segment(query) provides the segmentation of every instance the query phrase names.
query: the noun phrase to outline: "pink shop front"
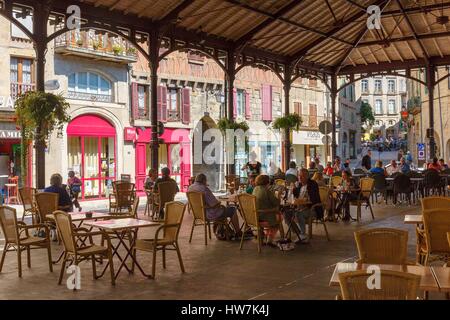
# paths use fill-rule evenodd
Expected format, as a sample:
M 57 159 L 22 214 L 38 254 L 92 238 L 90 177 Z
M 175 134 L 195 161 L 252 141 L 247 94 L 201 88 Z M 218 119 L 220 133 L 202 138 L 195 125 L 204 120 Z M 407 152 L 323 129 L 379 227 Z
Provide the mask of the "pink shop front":
M 190 162 L 191 148 L 190 129 L 166 128 L 163 135 L 159 137 L 165 142 L 159 146 L 159 166 L 158 173 L 163 167 L 167 167 L 171 170 L 171 175 L 177 182 L 183 192 L 187 191 L 191 174 L 191 166 Z M 151 128 L 143 128 L 135 128 L 136 132 L 135 148 L 136 170 L 135 175 L 136 187 L 139 191 L 144 189 L 144 182 L 151 164 L 151 152 L 150 148 L 151 132 Z

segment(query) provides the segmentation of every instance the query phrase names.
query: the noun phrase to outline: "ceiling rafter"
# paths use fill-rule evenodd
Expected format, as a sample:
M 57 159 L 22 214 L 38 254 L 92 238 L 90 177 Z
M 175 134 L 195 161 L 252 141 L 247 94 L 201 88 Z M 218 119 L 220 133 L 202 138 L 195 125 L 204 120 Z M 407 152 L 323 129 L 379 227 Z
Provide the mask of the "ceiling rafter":
M 350 55 L 353 50 L 357 47 L 359 43 L 366 34 L 370 29 L 367 26 L 365 22 L 363 26 L 363 27 L 359 34 L 357 36 L 355 41 L 352 46 L 345 53 L 343 57 L 338 63 L 338 65 L 336 69 L 337 74 L 342 67 L 345 61 Z M 391 1 L 387 1 L 380 10 L 381 14 L 386 7 L 387 7 L 390 2 Z
M 325 36 L 328 34 L 327 33 L 304 25 L 282 17 L 275 19 L 274 15 L 265 11 L 261 10 L 240 2 L 236 0 L 224 0 L 227 2 L 241 7 L 247 10 L 279 21 L 293 26 L 301 29 L 306 30 L 321 36 Z M 343 39 L 341 39 L 337 37 L 333 37 L 332 36 L 333 40 L 350 45 L 351 45 L 351 43 Z
M 270 16 L 265 20 L 256 26 L 251 30 L 245 34 L 241 36 L 238 40 L 235 41 L 237 46 L 240 46 L 251 40 L 256 34 L 276 21 L 277 21 L 284 15 L 294 8 L 296 6 L 302 3 L 305 0 L 294 0 L 289 3 Z
M 349 3 L 351 5 L 356 7 L 365 12 L 366 12 L 367 8 L 352 0 L 345 0 L 345 2 Z
M 111 11 L 116 9 L 119 4 L 120 4 L 121 0 L 116 0 L 116 2 L 109 6 L 109 10 Z
M 126 7 L 124 11 L 123 11 L 125 15 L 129 14 L 135 5 L 141 1 L 142 0 L 136 0 L 131 2 L 130 2 L 128 6 Z
M 173 9 L 166 14 L 163 18 L 156 22 L 160 25 L 168 24 L 170 23 L 178 18 L 180 13 L 191 5 L 194 1 L 195 0 L 185 0 L 180 3 Z M 151 7 L 151 6 L 152 5 L 148 6 Z
M 396 0 L 396 2 L 398 5 L 403 15 L 404 16 L 408 26 L 410 29 L 412 33 L 414 38 L 419 45 L 424 56 L 426 61 L 429 61 L 429 56 L 423 44 L 418 37 L 414 27 L 408 15 L 405 11 L 403 5 L 402 5 L 400 0 Z
M 327 32 L 324 38 L 320 37 L 309 44 L 305 47 L 301 49 L 297 52 L 291 56 L 292 61 L 296 61 L 294 62 L 297 63 L 303 59 L 305 55 L 306 54 L 313 48 L 327 40 L 332 38 L 335 34 L 341 30 L 342 30 L 342 27 L 338 26 L 334 27 L 331 31 Z M 347 19 L 346 21 L 356 21 L 368 13 L 365 12 L 361 12 L 361 11 Z M 374 3 L 374 5 L 380 5 L 389 0 L 379 0 Z M 354 44 L 350 44 L 351 46 Z
M 329 0 L 323 0 L 325 1 L 328 8 L 331 14 L 332 15 L 335 22 L 339 22 L 338 21 L 334 12 L 329 2 Z
M 423 14 L 420 15 L 428 31 L 428 33 L 432 33 L 432 30 L 428 22 Z M 438 51 L 440 56 L 443 57 L 443 54 L 441 49 L 438 43 L 437 42 L 435 37 L 432 38 L 433 42 L 436 47 Z

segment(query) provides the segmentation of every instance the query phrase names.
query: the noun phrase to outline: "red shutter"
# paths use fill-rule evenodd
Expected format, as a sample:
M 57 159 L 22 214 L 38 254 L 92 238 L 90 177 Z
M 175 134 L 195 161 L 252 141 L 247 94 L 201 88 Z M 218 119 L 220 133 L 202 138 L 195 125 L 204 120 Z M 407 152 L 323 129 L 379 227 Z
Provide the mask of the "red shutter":
M 158 121 L 165 122 L 167 122 L 167 87 L 165 86 L 158 86 L 157 103 L 157 110 L 158 118 L 157 116 Z
M 294 102 L 294 113 L 295 113 L 299 115 L 301 114 L 301 103 L 299 102 Z
M 246 91 L 245 92 L 245 117 L 246 119 L 250 119 L 251 117 L 251 112 L 250 97 L 250 93 Z
M 262 85 L 262 120 L 265 121 L 272 121 L 272 89 L 271 85 L 267 85 L 266 84 Z
M 131 102 L 132 106 L 132 111 L 133 119 L 138 119 L 139 117 L 139 104 L 138 89 L 138 85 L 135 81 L 131 84 L 132 96 Z
M 188 88 L 182 88 L 181 91 L 182 114 L 182 123 L 185 124 L 189 124 L 190 122 L 190 89 Z
M 235 119 L 237 116 L 237 89 L 235 88 L 233 88 L 233 118 Z

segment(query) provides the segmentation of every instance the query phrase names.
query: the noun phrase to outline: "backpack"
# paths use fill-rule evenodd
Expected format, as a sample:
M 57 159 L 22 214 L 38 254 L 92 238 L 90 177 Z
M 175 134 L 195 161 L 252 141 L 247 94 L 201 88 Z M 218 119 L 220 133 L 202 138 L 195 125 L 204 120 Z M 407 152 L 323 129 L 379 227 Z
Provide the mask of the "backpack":
M 218 240 L 231 240 L 236 238 L 236 234 L 229 224 L 219 223 L 214 222 L 213 229 L 213 231 L 215 235 Z

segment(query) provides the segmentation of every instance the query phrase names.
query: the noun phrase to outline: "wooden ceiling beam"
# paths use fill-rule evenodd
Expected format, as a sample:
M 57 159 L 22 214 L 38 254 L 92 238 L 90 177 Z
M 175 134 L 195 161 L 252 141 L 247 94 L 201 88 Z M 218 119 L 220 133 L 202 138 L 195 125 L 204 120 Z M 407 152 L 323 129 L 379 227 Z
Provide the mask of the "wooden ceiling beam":
M 319 45 L 325 41 L 332 38 L 335 34 L 343 29 L 342 26 L 336 26 L 322 37 L 320 37 L 309 44 L 305 47 L 301 49 L 297 52 L 291 56 L 291 60 L 294 61 L 302 60 L 304 57 L 310 50 Z M 361 12 L 361 11 L 356 14 L 350 17 L 345 21 L 347 22 L 353 22 L 367 15 L 367 12 Z M 374 5 L 381 5 L 389 0 L 379 0 L 374 3 Z M 353 46 L 353 44 L 349 45 Z
M 178 18 L 179 14 L 184 10 L 190 6 L 195 0 L 184 0 L 168 13 L 161 19 L 156 22 L 160 25 L 160 26 L 171 23 Z

